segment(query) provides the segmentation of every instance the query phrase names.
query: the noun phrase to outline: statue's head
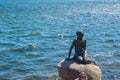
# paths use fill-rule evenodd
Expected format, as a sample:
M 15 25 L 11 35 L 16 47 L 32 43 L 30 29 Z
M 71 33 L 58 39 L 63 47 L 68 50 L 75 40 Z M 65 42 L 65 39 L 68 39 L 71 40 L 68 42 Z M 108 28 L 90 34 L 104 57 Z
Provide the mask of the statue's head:
M 76 34 L 78 37 L 83 37 L 85 35 L 81 32 L 83 31 L 77 31 Z

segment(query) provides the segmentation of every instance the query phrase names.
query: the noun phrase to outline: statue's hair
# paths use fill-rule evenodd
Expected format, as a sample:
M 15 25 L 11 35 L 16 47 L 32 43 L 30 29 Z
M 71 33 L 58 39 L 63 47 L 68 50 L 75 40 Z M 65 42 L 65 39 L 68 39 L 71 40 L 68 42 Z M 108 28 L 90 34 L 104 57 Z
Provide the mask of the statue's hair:
M 76 35 L 79 36 L 83 37 L 84 35 L 82 31 L 78 31 L 77 30 Z

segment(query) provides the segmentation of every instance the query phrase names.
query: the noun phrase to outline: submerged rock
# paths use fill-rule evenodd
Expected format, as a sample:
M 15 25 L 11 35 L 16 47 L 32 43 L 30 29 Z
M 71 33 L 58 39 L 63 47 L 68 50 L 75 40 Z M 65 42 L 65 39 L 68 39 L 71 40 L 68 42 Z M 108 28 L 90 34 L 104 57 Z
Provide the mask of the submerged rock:
M 95 64 L 90 63 L 90 61 L 86 61 L 86 64 L 80 63 L 77 62 L 73 60 L 69 60 L 65 59 L 65 60 L 60 61 L 60 63 L 58 63 L 57 67 L 58 65 L 58 72 L 60 77 L 64 80 L 101 80 L 101 74 L 102 74 L 100 69 L 99 66 L 98 66 Z M 81 73 L 84 73 L 84 75 L 83 77 Z M 82 78 L 86 78 L 87 79 L 82 79 Z

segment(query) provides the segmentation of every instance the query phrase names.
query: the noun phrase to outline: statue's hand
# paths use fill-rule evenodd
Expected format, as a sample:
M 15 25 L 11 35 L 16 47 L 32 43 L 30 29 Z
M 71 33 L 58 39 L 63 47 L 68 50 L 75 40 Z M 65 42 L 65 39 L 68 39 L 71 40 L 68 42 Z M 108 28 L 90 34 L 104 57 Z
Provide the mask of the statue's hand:
M 67 57 L 67 59 L 70 59 L 70 57 Z
M 85 50 L 83 50 L 82 53 L 85 53 Z
M 70 60 L 70 57 L 67 57 L 66 60 Z

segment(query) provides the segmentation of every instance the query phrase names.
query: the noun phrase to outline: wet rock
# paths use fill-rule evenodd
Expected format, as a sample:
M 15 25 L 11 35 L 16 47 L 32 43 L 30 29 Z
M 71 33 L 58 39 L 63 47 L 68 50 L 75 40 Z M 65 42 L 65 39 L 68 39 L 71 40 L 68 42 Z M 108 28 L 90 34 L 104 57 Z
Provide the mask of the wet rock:
M 58 72 L 60 77 L 64 80 L 81 80 L 83 80 L 81 79 L 83 78 L 82 77 L 81 73 L 85 73 L 85 76 L 83 76 L 87 78 L 85 79 L 82 79 L 84 80 L 101 80 L 101 74 L 102 74 L 100 69 L 99 66 L 95 65 L 97 64 L 93 64 L 94 62 L 89 61 L 89 60 L 85 62 L 87 63 L 83 64 L 84 63 L 80 62 L 79 63 L 74 60 L 70 60 L 66 59 L 61 61 L 60 61 L 57 66 L 58 66 Z

